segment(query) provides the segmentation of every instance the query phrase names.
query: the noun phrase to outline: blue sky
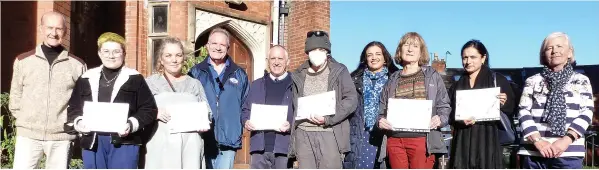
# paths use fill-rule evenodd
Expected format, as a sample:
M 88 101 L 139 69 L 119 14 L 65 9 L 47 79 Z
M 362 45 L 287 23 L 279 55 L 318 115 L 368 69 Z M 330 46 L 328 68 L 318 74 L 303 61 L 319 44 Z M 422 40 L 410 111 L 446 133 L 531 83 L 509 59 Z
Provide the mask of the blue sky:
M 556 31 L 566 32 L 570 37 L 575 49 L 575 53 L 578 65 L 599 64 L 599 1 L 575 2 L 517 2 L 513 1 L 501 2 L 487 2 L 483 1 L 473 2 L 429 2 L 387 1 L 377 2 L 331 1 L 331 32 L 332 54 L 335 58 L 346 65 L 351 71 L 355 69 L 359 61 L 359 56 L 365 45 L 371 41 L 381 41 L 393 56 L 401 36 L 407 32 L 414 31 L 420 33 L 427 43 L 429 52 L 437 52 L 441 58 L 445 58 L 445 52 L 449 50 L 452 55 L 448 55 L 448 68 L 461 68 L 460 50 L 464 43 L 471 39 L 478 39 L 483 42 L 489 51 L 490 63 L 493 68 L 508 68 L 539 67 L 538 55 L 542 41 L 550 33 Z

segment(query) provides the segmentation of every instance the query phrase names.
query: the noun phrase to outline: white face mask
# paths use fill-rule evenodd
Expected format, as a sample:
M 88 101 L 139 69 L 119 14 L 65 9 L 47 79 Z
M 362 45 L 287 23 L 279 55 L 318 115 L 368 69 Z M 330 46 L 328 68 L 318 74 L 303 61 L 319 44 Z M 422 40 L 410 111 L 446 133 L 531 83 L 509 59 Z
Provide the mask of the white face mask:
M 312 64 L 316 66 L 320 66 L 325 62 L 327 57 L 327 53 L 323 51 L 314 50 L 314 51 L 309 52 L 309 59 Z

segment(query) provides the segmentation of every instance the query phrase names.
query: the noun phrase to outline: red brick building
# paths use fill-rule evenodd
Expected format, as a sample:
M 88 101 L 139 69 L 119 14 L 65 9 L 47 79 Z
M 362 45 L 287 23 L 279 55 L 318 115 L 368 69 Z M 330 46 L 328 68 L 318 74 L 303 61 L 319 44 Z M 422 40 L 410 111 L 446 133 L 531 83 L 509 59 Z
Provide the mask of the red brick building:
M 127 40 L 125 64 L 147 76 L 152 72 L 154 59 L 153 51 L 159 39 L 169 36 L 177 37 L 184 41 L 189 51 L 197 49 L 206 44 L 210 29 L 219 26 L 229 30 L 233 35 L 229 52 L 236 63 L 245 69 L 252 80 L 260 77 L 266 67 L 266 57 L 269 47 L 273 44 L 281 44 L 288 48 L 291 59 L 291 68 L 295 68 L 305 61 L 304 44 L 306 33 L 311 30 L 330 30 L 330 3 L 326 1 L 289 1 L 283 0 L 261 1 L 232 0 L 195 1 L 165 0 L 155 0 L 135 1 L 129 0 L 125 1 L 59 1 L 1 2 L 2 39 L 1 44 L 1 92 L 9 92 L 12 72 L 12 65 L 17 55 L 32 49 L 43 41 L 38 31 L 42 14 L 49 11 L 58 11 L 67 17 L 67 26 L 64 46 L 87 63 L 89 68 L 99 66 L 101 63 L 97 55 L 97 47 L 96 42 L 99 35 L 108 31 L 123 35 Z M 248 167 L 249 159 L 246 147 L 249 141 L 245 132 L 244 137 L 244 148 L 237 154 L 236 167 Z

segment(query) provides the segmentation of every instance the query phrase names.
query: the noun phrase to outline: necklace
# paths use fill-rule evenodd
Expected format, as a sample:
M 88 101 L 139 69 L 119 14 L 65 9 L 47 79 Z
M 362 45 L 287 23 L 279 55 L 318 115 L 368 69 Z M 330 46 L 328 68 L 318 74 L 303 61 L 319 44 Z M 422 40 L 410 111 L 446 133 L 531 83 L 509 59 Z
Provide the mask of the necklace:
M 113 78 L 110 80 L 107 79 L 104 72 L 102 70 L 102 75 L 105 80 L 106 80 L 106 84 L 105 87 L 111 86 L 109 85 L 117 78 L 119 74 L 117 72 L 117 75 Z M 120 71 L 119 72 L 120 74 Z

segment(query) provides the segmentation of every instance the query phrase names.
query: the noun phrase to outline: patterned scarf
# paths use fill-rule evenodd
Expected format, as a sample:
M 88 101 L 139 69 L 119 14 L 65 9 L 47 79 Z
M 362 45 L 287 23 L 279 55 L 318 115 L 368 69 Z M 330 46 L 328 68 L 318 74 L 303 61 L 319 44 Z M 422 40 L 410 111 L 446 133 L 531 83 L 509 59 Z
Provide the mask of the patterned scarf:
M 379 107 L 380 94 L 384 85 L 388 79 L 387 72 L 388 74 L 388 69 L 384 66 L 383 70 L 377 73 L 373 73 L 366 68 L 363 75 L 363 82 L 364 86 L 363 90 L 364 96 L 364 108 L 365 126 L 368 131 L 372 131 L 374 124 L 375 124 L 377 115 L 378 115 Z
M 545 67 L 541 74 L 543 78 L 547 81 L 549 91 L 543 115 L 543 121 L 548 123 L 551 129 L 551 132 L 555 135 L 564 136 L 566 133 L 566 105 L 564 90 L 566 85 L 571 77 L 574 73 L 573 69 L 569 61 L 565 66 L 563 70 L 556 72 L 551 71 L 549 68 Z

